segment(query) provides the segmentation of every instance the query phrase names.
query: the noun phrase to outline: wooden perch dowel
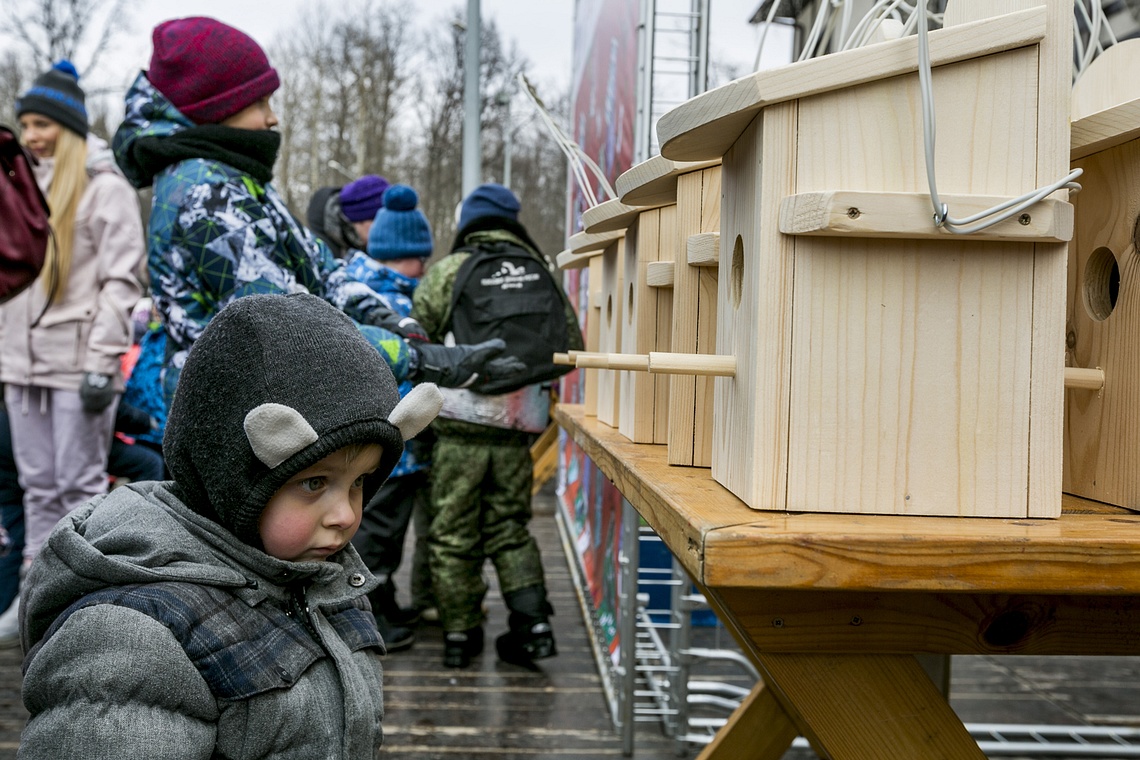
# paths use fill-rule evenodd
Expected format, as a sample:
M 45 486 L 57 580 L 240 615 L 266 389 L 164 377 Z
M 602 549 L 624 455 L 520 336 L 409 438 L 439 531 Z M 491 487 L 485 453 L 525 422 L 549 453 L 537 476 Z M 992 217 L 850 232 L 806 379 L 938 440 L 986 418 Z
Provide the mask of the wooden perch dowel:
M 645 355 L 613 353 L 593 353 L 591 354 L 579 354 L 576 361 L 576 366 L 580 368 L 618 370 L 649 371 L 649 357 Z
M 1099 368 L 1079 368 L 1065 367 L 1064 372 L 1064 386 L 1068 389 L 1097 390 L 1103 389 L 1105 381 L 1105 372 Z
M 732 356 L 705 354 L 693 354 L 658 352 L 649 352 L 648 370 L 653 373 L 668 374 L 734 377 L 736 372 L 736 358 Z
M 576 366 L 576 362 L 570 357 L 569 353 L 556 353 L 553 354 L 552 363 L 556 365 L 569 366 Z

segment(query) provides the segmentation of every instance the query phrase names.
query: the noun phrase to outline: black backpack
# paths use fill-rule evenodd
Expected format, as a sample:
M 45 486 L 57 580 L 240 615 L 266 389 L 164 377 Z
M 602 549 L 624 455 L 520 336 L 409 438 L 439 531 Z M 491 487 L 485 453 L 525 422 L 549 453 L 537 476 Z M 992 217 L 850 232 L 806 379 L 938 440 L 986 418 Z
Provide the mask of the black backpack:
M 450 326 L 457 344 L 471 344 L 501 337 L 506 343 L 506 354 L 517 356 L 529 368 L 523 375 L 477 387 L 481 394 L 500 394 L 510 392 L 530 384 L 552 380 L 571 371 L 574 367 L 553 364 L 553 354 L 567 352 L 570 346 L 566 313 L 567 297 L 546 263 L 539 255 L 519 245 L 506 241 L 494 241 L 457 249 L 452 253 L 467 252 L 471 254 L 458 268 L 453 288 L 450 310 Z

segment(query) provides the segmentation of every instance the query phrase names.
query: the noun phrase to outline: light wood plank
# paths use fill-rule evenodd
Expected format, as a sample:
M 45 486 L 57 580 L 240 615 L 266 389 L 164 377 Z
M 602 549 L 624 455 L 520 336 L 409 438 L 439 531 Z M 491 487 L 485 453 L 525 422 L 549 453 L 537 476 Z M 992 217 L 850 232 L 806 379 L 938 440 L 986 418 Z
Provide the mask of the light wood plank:
M 599 234 L 626 230 L 644 208 L 625 204 L 617 199 L 611 199 L 585 210 L 581 216 L 582 231 L 587 234 Z
M 1124 143 L 1140 137 L 1140 100 L 1135 100 L 1085 117 L 1072 123 L 1071 128 L 1071 145 L 1070 156 L 1073 161 Z
M 662 156 L 677 161 L 709 160 L 723 156 L 761 109 L 777 103 L 910 73 L 917 71 L 917 37 L 902 38 L 795 63 L 744 77 L 695 97 L 662 116 L 657 127 Z M 1046 33 L 1046 15 L 1044 9 L 1038 8 L 931 32 L 929 36 L 931 64 L 935 67 L 1027 46 L 1040 41 Z
M 1067 242 L 1073 237 L 1073 207 L 1068 201 L 1046 198 L 1018 215 L 967 237 L 959 236 L 945 227 L 935 226 L 929 193 L 872 192 L 862 191 L 818 191 L 791 195 L 782 199 L 780 207 L 780 231 L 785 234 L 802 235 L 822 235 L 896 239 L 1016 240 L 1022 242 Z M 956 218 L 968 217 L 995 207 L 1009 198 L 996 196 L 974 196 L 940 193 L 940 200 L 948 206 L 950 214 Z
M 954 518 L 754 511 L 713 479 L 707 470 L 670 467 L 664 447 L 634 443 L 586 415 L 581 406 L 557 405 L 553 416 L 656 530 L 693 578 L 710 587 L 762 588 L 768 590 L 827 590 L 875 593 L 973 593 L 1123 597 L 1140 597 L 1140 515 L 1123 509 L 1067 495 L 1061 519 Z
M 677 266 L 671 261 L 664 262 L 650 262 L 647 267 L 646 272 L 646 283 L 649 287 L 668 288 L 672 288 L 674 283 L 675 267 Z
M 1135 656 L 1140 650 L 1140 622 L 1129 611 L 1140 605 L 1140 597 L 976 593 L 872 592 L 814 590 L 802 591 L 765 590 L 762 594 L 746 588 L 718 586 L 715 593 L 757 649 L 767 652 L 818 652 L 1007 655 L 1108 655 Z
M 719 267 L 720 237 L 719 231 L 701 233 L 690 236 L 687 241 L 686 258 L 687 262 L 690 266 L 707 267 Z
M 637 220 L 628 227 L 622 253 L 623 281 L 622 300 L 622 329 L 619 350 L 626 355 L 646 354 L 655 347 L 654 338 L 657 293 L 645 284 L 645 269 L 648 257 L 657 258 L 657 211 L 649 211 L 644 214 L 638 213 Z M 644 372 L 621 371 L 618 376 L 619 410 L 618 428 L 621 434 L 636 442 L 652 443 L 653 387 L 654 379 Z M 617 370 L 626 368 L 619 363 L 610 363 L 609 368 Z
M 601 323 L 601 302 L 602 260 L 599 256 L 590 259 L 587 284 L 589 309 L 586 320 L 586 328 L 584 338 L 585 348 L 590 352 L 599 352 Z M 593 416 L 597 414 L 599 382 L 597 370 L 584 370 L 584 393 L 583 402 L 585 413 Z
M 1032 517 L 1054 517 L 1059 514 L 1063 474 L 1064 407 L 1064 343 L 1058 338 L 1066 332 L 1066 271 L 1069 245 L 1062 243 L 1035 245 L 1033 285 L 1033 351 L 1031 375 L 1030 413 L 1031 421 L 1028 514 Z M 1038 67 L 1037 150 L 1036 184 L 1040 186 L 1065 176 L 1070 171 L 1070 137 L 1072 42 L 1074 17 L 1072 4 L 1059 0 L 1048 2 L 1047 34 L 1039 47 Z M 1005 0 L 1019 8 L 1040 0 Z M 1053 196 L 1067 200 L 1067 190 Z
M 765 680 L 781 698 L 783 705 L 791 705 L 806 725 L 805 733 L 815 748 L 833 760 L 865 760 L 870 757 L 885 760 L 986 760 L 983 753 L 914 657 L 906 655 L 876 655 L 774 654 L 763 653 L 759 657 Z
M 1101 369 L 1104 375 L 1104 392 L 1068 391 L 1065 395 L 1063 491 L 1126 507 L 1140 507 L 1140 480 L 1136 476 L 1140 453 L 1140 359 L 1136 341 L 1140 331 L 1140 293 L 1136 276 L 1140 261 L 1135 245 L 1136 221 L 1140 214 L 1140 138 L 1079 159 L 1074 165 L 1083 168 L 1082 191 L 1072 197 L 1077 211 L 1076 234 L 1069 253 L 1066 332 L 1068 368 Z
M 598 350 L 602 353 L 619 353 L 621 348 L 625 291 L 623 257 L 624 237 L 612 242 L 601 255 L 602 265 L 599 345 Z M 599 421 L 617 429 L 620 421 L 620 376 L 617 370 L 600 369 L 598 373 L 598 400 L 597 417 Z
M 580 253 L 567 249 L 556 255 L 555 259 L 555 263 L 558 268 L 564 270 L 568 270 L 579 269 L 589 267 L 593 258 L 600 256 L 604 249 L 594 249 Z
M 1098 55 L 1089 65 L 1073 85 L 1071 93 L 1071 120 L 1075 122 L 1091 115 L 1140 99 L 1140 77 L 1135 76 L 1140 67 L 1140 39 L 1124 39 L 1112 45 Z
M 717 354 L 735 356 L 738 363 L 736 381 L 719 380 L 714 383 L 714 424 L 716 435 L 712 460 L 714 478 L 749 504 L 768 509 L 781 509 L 785 507 L 790 404 L 792 303 L 795 239 L 778 233 L 777 204 L 766 199 L 781 198 L 794 191 L 798 134 L 796 103 L 784 103 L 765 109 L 725 157 L 723 175 L 725 204 L 721 232 L 726 246 L 719 281 L 718 301 L 725 313 L 718 328 Z
M 649 207 L 676 204 L 677 178 L 682 175 L 720 164 L 720 157 L 696 162 L 675 162 L 658 155 L 632 167 L 617 178 L 615 188 L 621 202 L 629 205 Z
M 672 377 L 660 376 L 656 378 L 655 389 L 654 441 L 667 443 L 669 439 L 669 427 Z M 677 208 L 675 204 L 660 207 L 659 254 L 660 263 L 671 264 L 674 272 L 676 267 L 676 248 L 672 243 L 677 237 Z M 667 292 L 659 294 L 657 301 L 657 344 L 659 350 L 673 351 L 672 323 L 673 319 L 673 294 L 671 289 Z
M 712 462 L 713 401 L 711 379 L 678 375 L 670 380 L 669 445 L 671 463 L 684 466 L 710 467 Z M 673 291 L 672 352 L 715 354 L 717 273 L 708 267 L 684 267 L 676 269 Z M 682 175 L 677 180 L 677 233 L 674 245 L 676 261 L 686 261 L 689 236 L 719 231 L 721 195 L 720 163 L 712 167 Z
M 709 744 L 697 755 L 697 760 L 780 760 L 798 735 L 798 730 L 770 690 L 759 682 L 731 715 Z
M 601 253 L 614 242 L 624 236 L 626 230 L 622 228 L 611 232 L 591 234 L 583 231 L 570 236 L 567 241 L 568 250 L 575 254 L 583 254 L 595 252 Z

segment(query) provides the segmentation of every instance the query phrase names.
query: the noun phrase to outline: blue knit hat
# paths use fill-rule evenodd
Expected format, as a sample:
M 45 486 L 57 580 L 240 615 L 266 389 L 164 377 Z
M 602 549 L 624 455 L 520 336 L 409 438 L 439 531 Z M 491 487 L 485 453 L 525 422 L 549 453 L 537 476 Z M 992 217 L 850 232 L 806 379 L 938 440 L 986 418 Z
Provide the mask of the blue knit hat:
M 487 183 L 481 185 L 471 192 L 462 204 L 458 224 L 458 230 L 462 230 L 478 219 L 486 217 L 495 217 L 517 222 L 521 203 L 511 190 L 501 184 Z
M 85 92 L 78 86 L 79 75 L 72 63 L 65 59 L 54 64 L 52 68 L 35 79 L 32 86 L 16 103 L 17 118 L 27 113 L 36 113 L 47 117 L 85 138 L 88 133 L 88 117 L 85 105 Z
M 339 195 L 341 208 L 346 218 L 353 222 L 367 221 L 373 218 L 381 207 L 384 194 L 389 187 L 389 182 L 382 176 L 371 174 L 363 176 L 344 186 Z
M 367 254 L 378 261 L 430 256 L 433 249 L 433 238 L 427 218 L 417 207 L 418 196 L 415 190 L 407 185 L 397 184 L 388 188 L 383 197 L 383 207 L 377 212 L 368 237 Z

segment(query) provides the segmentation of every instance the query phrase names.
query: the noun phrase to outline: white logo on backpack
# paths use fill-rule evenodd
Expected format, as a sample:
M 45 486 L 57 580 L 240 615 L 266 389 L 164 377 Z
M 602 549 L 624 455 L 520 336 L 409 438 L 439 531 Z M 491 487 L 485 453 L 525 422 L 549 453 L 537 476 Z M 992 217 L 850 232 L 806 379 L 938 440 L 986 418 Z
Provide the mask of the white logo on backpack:
M 525 266 L 512 264 L 508 261 L 502 261 L 498 271 L 490 277 L 482 278 L 479 283 L 484 287 L 496 287 L 502 290 L 517 289 L 523 288 L 525 283 L 537 281 L 542 276 L 538 273 L 527 273 Z

